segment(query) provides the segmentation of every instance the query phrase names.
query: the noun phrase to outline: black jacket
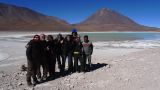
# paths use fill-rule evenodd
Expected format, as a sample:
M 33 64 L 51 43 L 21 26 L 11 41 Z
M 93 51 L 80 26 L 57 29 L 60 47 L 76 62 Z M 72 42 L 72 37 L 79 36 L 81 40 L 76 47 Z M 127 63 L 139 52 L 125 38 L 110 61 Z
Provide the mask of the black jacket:
M 82 55 L 83 53 L 83 47 L 82 42 L 75 42 L 74 47 L 74 54 L 78 54 Z
M 54 41 L 47 41 L 47 46 L 48 50 L 47 51 L 47 55 L 51 56 L 55 56 L 56 54 L 56 49 Z
M 66 55 L 69 54 L 73 54 L 74 48 L 74 43 L 72 41 L 68 41 L 64 40 L 64 42 L 62 46 L 62 54 Z
M 54 44 L 56 48 L 55 47 L 56 53 L 57 55 L 61 55 L 62 53 L 62 47 L 63 43 L 62 42 L 60 42 L 64 40 L 59 41 L 56 39 Z
M 47 41 L 45 40 L 41 41 L 40 40 L 42 52 L 44 57 L 46 57 L 47 53 Z
M 42 50 L 40 41 L 35 41 L 31 40 L 28 44 L 27 50 L 26 51 L 26 55 L 29 60 L 33 60 L 41 58 L 43 53 L 41 52 L 44 50 Z

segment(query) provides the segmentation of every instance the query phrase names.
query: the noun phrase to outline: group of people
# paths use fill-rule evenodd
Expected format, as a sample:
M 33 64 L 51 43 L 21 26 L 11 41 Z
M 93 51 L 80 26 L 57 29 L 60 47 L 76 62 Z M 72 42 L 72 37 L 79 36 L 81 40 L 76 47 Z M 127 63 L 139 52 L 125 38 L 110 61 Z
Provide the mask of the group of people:
M 39 82 L 41 82 L 47 80 L 48 77 L 54 77 L 55 72 L 56 62 L 57 62 L 61 77 L 62 76 L 64 76 L 65 72 L 71 73 L 76 72 L 83 72 L 90 71 L 91 67 L 91 56 L 93 51 L 93 47 L 92 42 L 90 42 L 87 35 L 86 35 L 82 38 L 84 39 L 82 43 L 81 39 L 76 30 L 72 30 L 72 33 L 64 37 L 60 34 L 59 33 L 55 39 L 52 35 L 47 35 L 47 36 L 44 34 L 38 35 L 34 35 L 33 39 L 29 41 L 26 47 L 27 64 L 28 64 L 26 79 L 28 86 L 33 86 Z M 66 61 L 68 61 L 68 67 L 66 71 L 66 68 Z M 33 80 L 33 82 L 31 82 L 31 77 Z

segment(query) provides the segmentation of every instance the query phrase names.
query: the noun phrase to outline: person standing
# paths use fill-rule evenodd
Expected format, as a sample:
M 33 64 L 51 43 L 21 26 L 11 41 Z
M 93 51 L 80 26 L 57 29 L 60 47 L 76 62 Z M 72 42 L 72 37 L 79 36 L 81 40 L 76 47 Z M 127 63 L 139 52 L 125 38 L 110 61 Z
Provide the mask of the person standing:
M 90 71 L 91 67 L 91 56 L 93 52 L 93 46 L 92 42 L 89 41 L 88 36 L 89 35 L 85 35 L 84 38 L 84 42 L 82 43 L 84 51 L 84 58 L 83 56 L 85 64 L 87 61 L 88 60 L 87 68 L 86 65 L 83 67 L 86 67 L 84 68 Z
M 61 73 L 62 65 L 62 46 L 64 38 L 63 37 L 61 34 L 58 34 L 56 39 L 55 40 L 55 44 L 57 48 L 56 49 L 56 59 L 58 63 L 58 68 L 60 69 L 60 73 Z
M 74 47 L 73 49 L 73 43 L 71 35 L 67 35 L 62 46 L 62 53 L 63 57 L 62 62 L 62 72 L 66 71 L 65 70 L 65 64 L 67 57 L 68 59 L 68 71 L 69 73 L 73 72 L 73 63 L 72 59 Z M 64 73 L 63 72 L 63 74 L 64 74 Z
M 55 47 L 56 49 L 54 42 L 53 36 L 52 35 L 48 35 L 47 38 L 47 55 L 48 59 L 47 60 L 48 64 L 49 76 L 52 77 L 55 73 L 55 68 L 56 60 L 56 56 Z
M 26 45 L 26 51 L 27 63 L 28 67 L 26 77 L 27 85 L 29 86 L 33 86 L 37 84 L 38 83 L 36 75 L 37 73 L 38 64 L 40 63 L 38 63 L 41 58 L 40 58 L 42 54 L 41 50 L 40 41 L 40 36 L 39 35 L 35 35 L 31 41 Z M 33 78 L 33 83 L 31 82 L 31 78 Z
M 83 48 L 82 43 L 80 39 L 80 35 L 79 37 L 78 35 L 75 41 L 75 46 L 73 55 L 74 57 L 74 68 L 76 72 L 79 72 L 78 67 L 78 62 L 80 62 L 81 66 L 80 71 L 84 71 L 83 68 L 83 59 L 82 61 Z
M 47 78 L 47 74 L 48 72 L 47 67 L 48 69 L 47 64 L 47 43 L 45 39 L 46 35 L 45 37 L 45 34 L 41 34 L 40 37 L 40 43 L 42 51 L 42 56 L 40 57 L 42 57 L 39 63 L 37 71 L 37 78 L 39 82 L 42 82 L 42 79 L 44 82 Z M 43 76 L 41 76 L 41 69 L 40 71 L 41 67 L 42 65 L 43 72 Z

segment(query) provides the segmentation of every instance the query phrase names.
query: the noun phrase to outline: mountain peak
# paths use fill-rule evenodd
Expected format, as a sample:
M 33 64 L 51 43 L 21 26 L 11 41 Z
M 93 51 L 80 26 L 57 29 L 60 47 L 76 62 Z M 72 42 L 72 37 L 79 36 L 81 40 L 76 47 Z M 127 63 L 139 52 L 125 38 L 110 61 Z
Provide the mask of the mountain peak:
M 110 12 L 112 12 L 112 10 L 108 8 L 103 8 L 99 10 L 98 9 L 97 14 L 99 14 L 101 16 L 106 14 Z
M 99 10 L 89 17 L 84 21 L 79 24 L 95 25 L 109 24 L 120 25 L 137 25 L 137 23 L 136 23 L 127 17 L 123 15 L 122 15 L 119 13 L 108 8 L 103 8 Z
M 108 11 L 111 11 L 111 9 L 107 8 L 103 8 L 99 10 L 104 12 Z

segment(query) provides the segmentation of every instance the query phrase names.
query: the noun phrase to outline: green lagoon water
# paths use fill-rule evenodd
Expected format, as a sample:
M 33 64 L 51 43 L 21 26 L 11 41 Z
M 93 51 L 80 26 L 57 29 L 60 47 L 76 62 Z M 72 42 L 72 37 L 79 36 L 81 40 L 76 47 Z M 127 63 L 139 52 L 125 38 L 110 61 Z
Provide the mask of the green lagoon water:
M 152 32 L 105 32 L 101 33 L 82 33 L 80 34 L 82 38 L 84 35 L 88 35 L 91 40 L 94 41 L 119 41 L 134 40 L 155 40 L 160 39 L 160 33 Z
M 160 33 L 152 32 L 104 32 L 102 33 L 81 33 L 82 38 L 82 40 L 84 35 L 88 35 L 90 40 L 95 43 L 94 44 L 95 48 L 102 49 L 107 47 L 108 48 L 155 48 L 160 47 Z
M 83 36 L 88 34 L 90 41 L 92 41 L 96 49 L 97 48 L 107 47 L 118 48 L 147 48 L 160 47 L 160 33 L 152 32 L 97 32 L 91 33 L 93 32 L 79 32 L 79 33 L 81 37 L 82 42 L 83 40 Z M 21 35 L 17 34 L 19 35 L 2 36 L 0 36 L 0 41 L 11 42 L 20 42 L 27 43 L 31 38 L 32 40 L 33 35 L 19 34 Z M 57 36 L 58 32 L 52 32 L 48 34 L 55 36 L 53 37 L 56 38 L 56 34 Z M 65 35 L 70 34 L 70 32 L 68 33 L 62 33 L 63 36 L 67 36 Z

